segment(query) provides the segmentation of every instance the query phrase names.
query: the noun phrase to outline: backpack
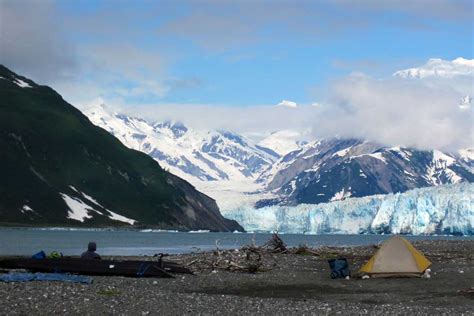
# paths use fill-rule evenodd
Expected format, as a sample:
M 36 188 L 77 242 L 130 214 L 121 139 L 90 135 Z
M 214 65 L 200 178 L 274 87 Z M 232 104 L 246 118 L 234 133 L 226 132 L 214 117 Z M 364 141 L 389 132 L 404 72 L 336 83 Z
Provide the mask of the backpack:
M 328 260 L 328 261 L 331 271 L 330 277 L 333 279 L 350 277 L 351 275 L 348 264 L 347 259 L 343 258 L 338 258 L 340 259 L 334 259 Z

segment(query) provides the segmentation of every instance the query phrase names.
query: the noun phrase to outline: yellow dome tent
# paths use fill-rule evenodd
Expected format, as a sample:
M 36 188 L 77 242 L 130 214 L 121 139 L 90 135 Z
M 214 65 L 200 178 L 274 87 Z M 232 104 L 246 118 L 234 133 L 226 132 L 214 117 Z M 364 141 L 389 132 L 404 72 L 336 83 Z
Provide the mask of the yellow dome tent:
M 426 269 L 431 266 L 431 262 L 421 253 L 407 240 L 399 236 L 395 236 L 383 242 L 380 248 L 371 258 L 367 263 L 363 265 L 359 271 L 363 275 L 368 275 L 372 277 L 398 277 L 422 276 Z

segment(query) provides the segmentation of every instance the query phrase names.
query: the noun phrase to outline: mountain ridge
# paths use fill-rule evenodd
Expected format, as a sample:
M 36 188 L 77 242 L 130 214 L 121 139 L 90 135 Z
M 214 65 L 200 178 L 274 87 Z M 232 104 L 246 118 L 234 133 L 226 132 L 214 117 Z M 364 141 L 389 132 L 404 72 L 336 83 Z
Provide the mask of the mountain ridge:
M 469 155 L 449 155 L 437 150 L 426 151 L 400 147 L 391 147 L 355 139 L 343 139 L 333 138 L 314 142 L 281 158 L 272 167 L 264 172 L 259 179 L 268 190 L 274 192 L 277 197 L 272 200 L 262 200 L 257 203 L 259 207 L 267 205 L 277 204 L 294 205 L 301 203 L 318 204 L 353 197 L 361 197 L 376 194 L 384 194 L 402 192 L 416 188 L 463 182 L 474 182 L 474 162 Z
M 0 181 L 0 192 L 3 198 L 0 202 L 0 222 L 30 225 L 103 226 L 128 226 L 132 223 L 138 226 L 152 226 L 157 228 L 186 230 L 199 229 L 230 231 L 242 229 L 236 222 L 223 218 L 213 199 L 195 190 L 191 184 L 163 170 L 155 160 L 140 152 L 128 148 L 106 131 L 92 124 L 88 118 L 68 103 L 50 87 L 38 85 L 31 80 L 16 74 L 0 64 L 0 141 L 2 149 L 0 156 L 0 172 L 4 175 Z
M 453 155 L 436 150 L 419 150 L 399 146 L 391 147 L 368 141 L 353 139 L 328 138 L 310 142 L 297 141 L 297 132 L 285 131 L 272 133 L 267 141 L 253 142 L 236 133 L 224 131 L 205 131 L 204 135 L 213 135 L 220 139 L 226 139 L 225 134 L 232 140 L 219 143 L 219 151 L 215 150 L 216 143 L 202 136 L 203 131 L 196 131 L 178 122 L 161 122 L 150 123 L 145 120 L 116 113 L 107 119 L 93 111 L 86 111 L 92 121 L 113 133 L 125 144 L 132 148 L 139 149 L 138 142 L 126 135 L 133 135 L 135 129 L 128 130 L 127 124 L 146 125 L 149 132 L 170 135 L 169 142 L 178 142 L 199 139 L 193 149 L 187 153 L 175 148 L 167 149 L 162 143 L 149 141 L 145 151 L 166 167 L 166 161 L 180 162 L 191 174 L 186 178 L 200 189 L 216 198 L 222 209 L 227 210 L 238 207 L 242 204 L 251 204 L 261 207 L 274 204 L 291 205 L 302 203 L 323 203 L 341 199 L 371 195 L 401 192 L 419 187 L 456 183 L 460 181 L 474 182 L 474 162 L 472 150 L 467 149 Z M 237 171 L 238 177 L 230 173 L 224 163 L 234 167 L 232 154 L 240 152 L 231 150 L 236 146 L 243 152 L 267 159 L 253 171 L 248 165 L 246 171 Z M 224 172 L 225 176 L 202 179 L 196 179 L 197 171 L 189 167 L 188 163 L 196 158 L 208 159 L 207 166 L 220 164 L 218 170 Z M 288 144 L 293 151 L 279 157 L 259 148 L 260 143 L 270 148 L 277 148 L 280 153 L 286 152 L 281 144 Z M 140 142 L 149 139 L 145 128 L 140 128 Z M 179 127 L 177 134 L 171 130 L 175 125 Z M 152 126 L 167 127 L 157 131 Z M 178 173 L 184 171 L 171 168 L 172 172 Z M 237 193 L 234 195 L 227 194 L 233 190 Z M 228 153 L 223 160 L 222 152 Z M 230 203 L 233 198 L 236 202 Z
M 226 180 L 232 177 L 238 179 L 252 178 L 266 166 L 273 162 L 277 157 L 267 149 L 258 146 L 243 136 L 230 131 L 220 130 L 196 131 L 179 122 L 168 121 L 158 122 L 149 122 L 143 119 L 109 111 L 103 104 L 84 109 L 85 113 L 93 123 L 105 129 L 129 147 L 142 151 L 148 154 L 174 173 L 189 180 L 211 181 Z

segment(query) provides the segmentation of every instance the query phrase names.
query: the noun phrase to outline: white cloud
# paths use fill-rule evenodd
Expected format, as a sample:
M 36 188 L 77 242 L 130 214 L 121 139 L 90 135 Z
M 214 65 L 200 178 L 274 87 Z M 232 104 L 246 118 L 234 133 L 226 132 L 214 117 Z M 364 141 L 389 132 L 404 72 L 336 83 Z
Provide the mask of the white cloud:
M 460 57 L 455 59 L 451 61 L 444 60 L 439 58 L 432 58 L 427 61 L 424 65 L 418 67 L 401 70 L 394 73 L 393 75 L 397 77 L 406 78 L 416 78 L 421 79 L 433 77 L 442 78 L 452 78 L 461 76 L 465 76 L 474 77 L 474 59 L 465 59 Z
M 472 1 L 468 0 L 451 1 L 447 0 L 411 1 L 389 0 L 362 0 L 358 1 L 344 0 L 299 1 L 297 6 L 291 1 L 203 1 L 191 2 L 190 10 L 181 15 L 178 9 L 172 14 L 176 19 L 167 19 L 157 30 L 158 36 L 186 39 L 209 51 L 219 53 L 261 43 L 274 41 L 281 42 L 288 38 L 301 40 L 331 38 L 362 32 L 384 25 L 406 28 L 412 31 L 423 31 L 442 28 L 447 20 L 452 24 L 464 24 L 467 28 L 472 18 Z
M 308 130 L 312 130 L 313 138 L 339 136 L 366 139 L 388 145 L 401 145 L 424 149 L 456 150 L 460 148 L 474 147 L 473 110 L 470 106 L 460 107 L 460 99 L 466 100 L 466 95 L 474 95 L 471 76 L 455 76 L 448 78 L 409 79 L 397 77 L 391 77 L 384 79 L 376 79 L 362 73 L 355 73 L 332 83 L 327 100 L 322 103 L 303 104 L 298 106 L 294 101 L 283 100 L 278 106 L 264 105 L 245 107 L 199 104 L 154 104 L 134 106 L 122 104 L 121 109 L 127 113 L 153 120 L 177 120 L 196 128 L 203 129 L 214 128 L 232 130 L 249 135 L 267 135 L 271 132 L 285 130 L 294 130 L 306 135 Z M 107 100 L 109 104 L 120 104 L 115 101 Z
M 461 99 L 459 103 L 459 108 L 464 111 L 470 110 L 471 108 L 472 100 L 474 99 L 469 95 L 467 95 Z
M 82 66 L 75 76 L 74 80 L 60 81 L 54 83 L 54 88 L 73 104 L 84 104 L 97 97 L 111 98 L 124 100 L 149 98 L 158 99 L 166 95 L 171 87 L 162 79 L 166 77 L 166 61 L 157 53 L 125 44 L 126 45 L 97 45 L 83 46 L 81 50 Z
M 318 133 L 330 136 L 335 134 L 345 137 L 357 137 L 371 140 L 390 145 L 403 145 L 423 149 L 435 148 L 439 149 L 450 150 L 474 146 L 473 131 L 473 111 L 461 111 L 459 107 L 459 100 L 463 95 L 472 94 L 472 88 L 461 91 L 452 87 L 457 86 L 455 78 L 451 78 L 448 85 L 446 80 L 409 80 L 395 77 L 383 80 L 357 75 L 353 75 L 340 81 L 333 87 L 330 102 L 331 106 L 327 106 L 320 114 L 326 119 L 317 121 Z
M 298 106 L 296 102 L 291 101 L 287 100 L 283 100 L 276 105 L 279 106 L 290 108 L 297 108 L 297 106 Z
M 6 1 L 0 1 L 0 63 L 16 72 L 34 79 L 41 79 L 42 83 L 50 83 L 56 80 L 67 80 L 77 68 L 76 52 L 73 44 L 67 36 L 65 30 L 57 25 L 62 23 L 62 16 L 58 15 L 54 2 L 49 0 L 41 1 Z
M 118 103 L 118 100 L 111 100 L 105 99 L 106 103 L 127 114 L 145 118 L 152 121 L 173 120 L 182 122 L 192 127 L 199 129 L 221 129 L 230 130 L 249 135 L 259 135 L 263 137 L 274 131 L 278 131 L 284 129 L 300 131 L 306 131 L 313 126 L 312 118 L 315 115 L 314 108 L 310 106 L 301 106 L 297 108 L 292 108 L 269 105 L 260 105 L 245 107 L 216 104 L 211 105 L 207 104 L 158 104 L 136 105 L 132 106 Z

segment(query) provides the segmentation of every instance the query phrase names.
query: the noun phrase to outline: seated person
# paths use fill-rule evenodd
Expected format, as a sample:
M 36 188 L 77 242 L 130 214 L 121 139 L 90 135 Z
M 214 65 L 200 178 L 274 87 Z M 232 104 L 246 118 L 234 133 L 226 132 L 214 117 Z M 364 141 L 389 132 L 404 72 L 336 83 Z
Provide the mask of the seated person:
M 100 260 L 101 259 L 100 255 L 95 252 L 97 247 L 95 242 L 89 242 L 88 246 L 88 250 L 82 253 L 81 258 L 84 259 L 96 259 Z

